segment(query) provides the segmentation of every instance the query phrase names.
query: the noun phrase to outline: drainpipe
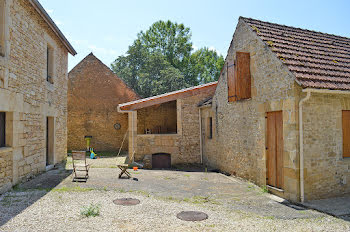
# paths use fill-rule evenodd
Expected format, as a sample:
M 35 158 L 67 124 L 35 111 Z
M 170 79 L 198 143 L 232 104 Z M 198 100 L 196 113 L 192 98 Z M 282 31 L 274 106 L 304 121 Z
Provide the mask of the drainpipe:
M 202 128 L 201 113 L 201 108 L 199 108 L 199 127 L 200 143 L 200 163 L 203 164 L 203 155 L 202 140 Z
M 304 201 L 304 162 L 303 143 L 303 124 L 302 111 L 302 107 L 303 103 L 307 101 L 310 97 L 311 95 L 311 91 L 307 91 L 307 93 L 306 97 L 300 100 L 299 103 L 299 145 L 300 151 L 299 149 L 300 159 L 300 165 L 299 163 L 300 169 L 300 197 L 302 204 Z

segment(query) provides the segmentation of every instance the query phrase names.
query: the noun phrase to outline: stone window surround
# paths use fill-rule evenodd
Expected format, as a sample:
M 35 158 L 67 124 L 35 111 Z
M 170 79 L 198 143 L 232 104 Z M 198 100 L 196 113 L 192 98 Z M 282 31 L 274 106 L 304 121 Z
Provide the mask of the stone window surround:
M 13 128 L 14 128 L 13 123 L 13 112 L 1 111 L 6 113 L 5 124 L 5 138 L 6 146 L 4 147 L 0 147 L 0 153 L 2 153 L 12 151 L 13 143 L 13 133 L 14 135 Z
M 53 90 L 54 84 L 55 86 L 56 71 L 56 53 L 57 49 L 56 42 L 47 34 L 45 34 L 45 40 L 46 42 L 44 50 L 45 63 L 44 68 L 44 77 L 47 87 L 49 90 Z M 47 50 L 48 48 L 52 49 L 52 62 L 51 60 L 52 68 L 52 78 L 51 76 L 52 82 L 47 81 L 47 74 L 48 76 L 47 70 L 47 61 L 48 63 L 47 56 Z

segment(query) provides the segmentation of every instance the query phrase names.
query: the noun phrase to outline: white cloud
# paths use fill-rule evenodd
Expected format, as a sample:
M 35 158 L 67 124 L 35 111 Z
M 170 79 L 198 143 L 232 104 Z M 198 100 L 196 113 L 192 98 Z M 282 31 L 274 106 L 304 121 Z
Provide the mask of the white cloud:
M 62 25 L 64 24 L 62 22 L 58 20 L 54 20 L 54 21 L 57 26 Z
M 193 44 L 192 43 L 192 47 L 193 51 L 199 50 L 198 49 L 198 47 Z
M 218 55 L 222 55 L 220 51 L 217 50 L 214 46 L 210 46 L 208 49 L 208 50 L 213 51 L 215 51 Z
M 50 9 L 45 11 L 47 11 L 47 13 L 52 14 L 54 12 L 52 11 L 54 10 Z

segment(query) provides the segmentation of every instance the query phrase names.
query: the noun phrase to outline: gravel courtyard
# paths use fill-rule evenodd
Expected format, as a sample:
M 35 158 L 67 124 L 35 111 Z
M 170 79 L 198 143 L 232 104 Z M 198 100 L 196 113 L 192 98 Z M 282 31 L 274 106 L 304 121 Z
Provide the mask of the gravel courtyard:
M 115 166 L 112 158 L 103 158 L 96 160 L 88 160 L 92 164 L 89 180 L 85 183 L 72 182 L 71 169 L 71 162 L 68 158 L 66 167 L 61 166 L 43 174 L 28 182 L 17 186 L 13 190 L 0 196 L 0 231 L 347 231 L 350 231 L 350 222 L 308 209 L 290 204 L 267 193 L 262 189 L 248 182 L 217 173 L 151 170 L 130 171 L 137 180 L 127 179 L 118 179 L 119 170 Z M 201 211 L 209 215 L 207 220 L 196 222 L 182 221 L 175 216 L 179 213 L 186 210 L 193 211 Z M 85 217 L 80 214 L 82 207 L 94 204 L 100 206 L 100 215 L 95 217 Z M 120 206 L 113 203 L 116 198 L 139 198 L 140 204 L 133 206 Z

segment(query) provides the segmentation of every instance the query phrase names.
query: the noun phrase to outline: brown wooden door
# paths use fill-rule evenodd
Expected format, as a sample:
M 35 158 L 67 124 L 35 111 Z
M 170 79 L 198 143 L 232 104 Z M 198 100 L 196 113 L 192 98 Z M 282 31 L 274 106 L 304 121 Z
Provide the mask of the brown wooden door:
M 152 155 L 152 169 L 170 169 L 171 167 L 171 155 L 166 153 L 157 153 Z
M 282 189 L 283 187 L 283 124 L 282 111 L 275 112 L 267 112 L 267 146 L 266 148 L 267 152 L 267 183 L 268 185 Z

